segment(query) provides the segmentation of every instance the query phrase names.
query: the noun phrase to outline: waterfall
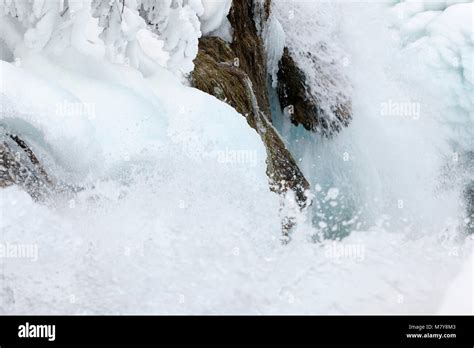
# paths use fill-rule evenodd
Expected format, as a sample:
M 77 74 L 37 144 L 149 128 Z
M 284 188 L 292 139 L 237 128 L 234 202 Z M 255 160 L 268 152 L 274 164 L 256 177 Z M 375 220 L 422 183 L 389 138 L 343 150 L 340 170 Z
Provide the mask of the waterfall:
M 439 96 L 445 89 L 438 91 L 431 81 L 439 74 L 423 58 L 423 47 L 417 49 L 409 46 L 396 28 L 392 24 L 393 8 L 385 4 L 339 3 L 319 2 L 299 5 L 312 7 L 311 13 L 318 27 L 331 26 L 331 30 L 315 31 L 313 40 L 330 43 L 343 49 L 345 53 L 341 74 L 346 75 L 352 86 L 353 120 L 349 126 L 330 139 L 291 124 L 278 102 L 276 91 L 270 87 L 273 121 L 310 183 L 315 197 L 312 209 L 312 223 L 315 229 L 313 237 L 341 238 L 355 231 L 364 231 L 376 227 L 395 232 L 402 231 L 415 235 L 426 233 L 440 233 L 447 229 L 456 231 L 466 229 L 466 199 L 471 191 L 464 188 L 466 171 L 452 165 L 458 155 L 473 145 L 466 140 L 459 150 L 452 146 L 453 139 L 459 139 L 447 123 L 448 119 L 462 118 L 462 112 L 448 108 L 453 101 Z M 345 20 L 334 23 L 334 16 L 327 17 L 327 12 Z M 450 178 L 447 183 L 442 176 Z

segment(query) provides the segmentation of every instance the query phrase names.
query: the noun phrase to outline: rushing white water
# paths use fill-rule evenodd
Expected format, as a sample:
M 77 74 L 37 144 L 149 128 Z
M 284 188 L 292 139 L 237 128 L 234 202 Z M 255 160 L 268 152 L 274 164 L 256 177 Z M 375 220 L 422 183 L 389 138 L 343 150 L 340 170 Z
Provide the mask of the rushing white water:
M 472 251 L 471 241 L 465 241 L 465 234 L 472 231 L 472 210 L 468 210 L 473 198 L 466 188 L 473 184 L 472 157 L 474 133 L 474 93 L 472 76 L 474 44 L 469 29 L 473 22 L 472 3 L 462 5 L 415 1 L 396 5 L 392 2 L 369 3 L 357 1 L 328 2 L 276 1 L 280 21 L 296 34 L 288 38 L 290 46 L 297 39 L 297 49 L 301 49 L 301 32 L 291 26 L 299 21 L 297 15 L 304 16 L 303 23 L 316 22 L 313 26 L 319 29 L 313 33 L 312 46 L 335 46 L 328 51 L 338 53 L 323 60 L 330 61 L 330 70 L 339 69 L 337 76 L 345 73 L 352 86 L 353 119 L 349 127 L 331 139 L 306 131 L 302 126 L 294 127 L 278 105 L 276 91 L 271 91 L 273 119 L 311 184 L 315 199 L 312 207 L 313 239 L 318 241 L 322 237 L 340 239 L 352 233 L 352 237 L 366 234 L 370 230 L 385 231 L 416 240 L 431 236 L 436 244 L 448 240 L 458 240 L 461 245 Z M 470 274 L 465 272 L 466 311 L 472 312 L 472 264 Z M 446 49 L 453 56 L 450 61 L 439 57 L 447 54 Z M 424 257 L 424 250 L 410 257 Z M 429 25 L 423 18 L 428 16 L 433 20 Z M 304 71 L 311 73 L 312 66 L 303 67 Z M 331 97 L 339 93 L 340 89 L 330 93 Z M 408 260 L 400 260 L 399 266 Z
M 30 258 L 3 258 L 0 279 L 0 313 L 433 313 L 452 310 L 472 312 L 472 293 L 470 269 L 464 265 L 472 251 L 472 240 L 463 237 L 462 172 L 448 171 L 453 185 L 446 186 L 442 179 L 446 165 L 453 157 L 453 130 L 443 120 L 460 118 L 448 107 L 454 101 L 439 97 L 454 86 L 461 96 L 465 88 L 454 77 L 450 86 L 433 85 L 433 67 L 427 68 L 420 58 L 426 51 L 404 50 L 400 30 L 393 26 L 391 7 L 381 3 L 306 2 L 307 12 L 322 27 L 331 22 L 331 30 L 319 32 L 348 55 L 343 73 L 352 84 L 353 120 L 349 127 L 330 140 L 289 125 L 283 118 L 274 102 L 274 118 L 312 185 L 315 199 L 310 218 L 303 216 L 290 244 L 283 247 L 279 241 L 278 197 L 268 191 L 264 170 L 264 148 L 242 117 L 221 102 L 180 84 L 163 71 L 147 79 L 131 68 L 111 65 L 71 53 L 54 60 L 33 56 L 23 60 L 20 68 L 4 67 L 2 73 L 7 77 L 5 97 L 18 103 L 5 113 L 20 111 L 16 116 L 41 131 L 50 154 L 75 180 L 87 186 L 73 201 L 59 201 L 53 206 L 39 205 L 17 187 L 0 190 L 0 224 L 2 243 L 37 246 Z M 96 105 L 95 118 L 66 118 L 60 123 L 50 114 L 56 98 L 67 104 L 88 101 Z M 462 299 L 466 306 L 451 306 L 451 281 L 456 278 L 456 298 Z M 323 234 L 347 238 L 312 243 L 311 237 Z M 382 111 L 393 104 L 414 103 L 414 109 Z M 37 91 L 34 98 L 25 97 L 21 90 L 26 83 Z M 251 155 L 242 162 L 234 155 L 242 152 Z M 457 146 L 469 150 L 469 141 L 461 140 Z M 11 127 L 22 126 L 6 118 L 1 119 Z
M 350 230 L 361 230 L 378 224 L 396 230 L 408 229 L 414 233 L 431 233 L 453 223 L 463 229 L 462 191 L 466 181 L 458 180 L 456 185 L 445 185 L 441 177 L 446 174 L 446 167 L 458 160 L 458 151 L 472 151 L 472 129 L 471 110 L 449 109 L 456 102 L 442 95 L 449 87 L 463 91 L 465 97 L 471 92 L 469 81 L 455 80 L 448 86 L 441 87 L 433 81 L 439 76 L 439 71 L 426 60 L 425 47 L 403 47 L 404 37 L 390 23 L 394 22 L 394 8 L 383 3 L 368 5 L 364 3 L 298 3 L 294 6 L 305 6 L 306 13 L 319 13 L 318 26 L 332 28 L 315 33 L 315 41 L 328 42 L 344 49 L 343 62 L 336 62 L 349 78 L 352 85 L 353 121 L 350 126 L 332 139 L 325 139 L 318 135 L 310 134 L 301 127 L 295 128 L 280 111 L 273 95 L 277 124 L 312 183 L 316 196 L 313 220 L 323 226 L 325 234 L 345 235 Z M 464 137 L 459 137 L 446 121 L 454 118 L 463 123 Z M 460 171 L 450 170 L 451 181 L 463 176 Z M 456 135 L 458 148 L 451 146 Z M 446 68 L 446 80 L 452 73 Z M 334 16 L 325 16 L 329 12 Z

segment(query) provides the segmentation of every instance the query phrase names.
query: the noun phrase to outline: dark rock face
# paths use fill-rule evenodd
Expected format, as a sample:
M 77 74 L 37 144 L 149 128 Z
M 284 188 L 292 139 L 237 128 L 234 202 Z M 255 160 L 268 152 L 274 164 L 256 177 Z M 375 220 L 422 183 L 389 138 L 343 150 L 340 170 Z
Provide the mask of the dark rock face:
M 255 6 L 253 0 L 241 0 L 239 1 L 234 1 L 228 17 L 234 31 L 234 35 L 233 40 L 230 46 L 235 55 L 238 60 L 241 70 L 245 72 L 252 82 L 253 88 L 259 107 L 267 116 L 271 120 L 269 100 L 267 89 L 267 76 L 266 57 L 263 42 L 258 32 L 255 21 Z
M 236 64 L 236 55 L 228 44 L 220 38 L 214 37 L 205 37 L 200 40 L 199 47 L 199 51 L 195 62 L 195 68 L 192 74 L 192 82 L 193 86 L 226 102 L 243 115 L 247 117 L 248 123 L 255 129 L 256 123 L 253 113 L 253 108 L 252 101 L 247 92 L 247 88 L 244 81 L 248 76 L 243 69 Z
M 292 123 L 296 125 L 303 125 L 308 131 L 318 131 L 327 136 L 330 136 L 349 124 L 351 117 L 351 106 L 349 103 L 345 104 L 335 105 L 332 110 L 336 118 L 332 120 L 318 105 L 317 100 L 310 94 L 305 75 L 300 69 L 295 62 L 287 48 L 285 48 L 283 56 L 279 63 L 278 80 L 278 84 L 277 89 L 280 103 L 285 109 L 286 113 L 290 118 Z
M 17 185 L 23 188 L 34 200 L 43 201 L 48 194 L 53 190 L 54 186 L 53 181 L 45 171 L 38 160 L 36 156 L 30 148 L 21 138 L 16 135 L 10 135 L 6 134 L 0 142 L 0 188 L 7 187 L 13 185 Z

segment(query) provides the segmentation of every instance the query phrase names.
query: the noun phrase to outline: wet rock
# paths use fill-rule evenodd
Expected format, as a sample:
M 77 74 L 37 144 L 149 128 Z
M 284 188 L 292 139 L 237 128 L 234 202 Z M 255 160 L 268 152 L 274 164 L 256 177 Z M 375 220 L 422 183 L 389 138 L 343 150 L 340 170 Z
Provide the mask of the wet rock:
M 303 125 L 308 131 L 317 131 L 327 136 L 333 135 L 349 124 L 351 117 L 351 106 L 350 102 L 338 104 L 331 107 L 332 115 L 330 115 L 318 105 L 318 101 L 310 91 L 310 87 L 307 83 L 307 77 L 297 65 L 287 48 L 285 48 L 282 58 L 279 63 L 278 80 L 277 89 L 280 103 L 285 109 L 286 114 L 294 125 Z M 310 57 L 312 53 L 307 53 Z M 324 78 L 322 74 L 320 78 Z
M 233 3 L 228 18 L 234 33 L 233 40 L 230 46 L 235 55 L 238 60 L 241 70 L 245 72 L 251 80 L 253 88 L 260 110 L 271 120 L 270 106 L 267 85 L 267 75 L 266 56 L 263 41 L 257 28 L 255 21 L 256 17 L 254 0 L 233 1 Z M 268 5 L 267 11 L 271 10 Z
M 31 148 L 27 145 L 25 141 L 17 135 L 7 134 L 3 134 L 0 139 L 0 188 L 4 188 L 13 185 L 17 185 L 23 188 L 35 201 L 45 201 L 48 196 L 54 191 L 58 189 L 58 187 L 50 176 L 46 172 Z

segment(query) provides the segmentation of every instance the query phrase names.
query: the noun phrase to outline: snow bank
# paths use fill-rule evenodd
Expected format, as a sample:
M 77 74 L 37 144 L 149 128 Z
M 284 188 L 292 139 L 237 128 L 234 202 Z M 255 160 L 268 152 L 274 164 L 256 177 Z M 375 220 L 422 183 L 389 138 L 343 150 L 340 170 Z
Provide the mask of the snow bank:
M 2 107 L 0 111 L 0 125 L 11 132 L 21 134 L 28 140 L 34 142 L 45 152 L 51 152 L 54 159 L 72 172 L 79 171 L 83 172 L 92 167 L 96 168 L 101 161 L 97 134 L 86 114 L 65 111 L 68 106 L 83 105 L 81 100 L 67 90 L 62 89 L 46 80 L 36 77 L 20 68 L 8 63 L 0 61 L 0 73 L 2 81 L 0 85 L 0 99 Z M 25 93 L 25 86 L 29 86 L 36 93 Z M 84 153 L 83 149 L 89 149 L 90 155 Z
M 36 55 L 23 58 L 20 69 L 2 61 L 2 72 L 3 76 L 2 91 L 3 104 L 10 108 L 2 110 L 2 123 L 21 134 L 30 127 L 43 135 L 41 140 L 65 163 L 76 172 L 88 172 L 92 162 L 99 162 L 102 170 L 107 170 L 121 162 L 124 157 L 141 158 L 145 152 L 152 156 L 153 151 L 160 151 L 169 144 L 182 142 L 195 155 L 217 161 L 225 157 L 247 156 L 248 163 L 236 163 L 235 168 L 249 167 L 241 171 L 242 175 L 258 177 L 261 185 L 266 186 L 265 167 L 265 149 L 258 136 L 246 123 L 245 119 L 229 106 L 202 92 L 184 86 L 165 69 L 158 70 L 156 74 L 147 79 L 134 69 L 126 66 L 114 65 L 70 50 L 61 57 L 48 58 Z M 30 97 L 21 92 L 26 84 L 37 87 L 40 92 Z M 82 153 L 78 158 L 71 158 L 70 153 Z M 9 122 L 13 115 L 22 122 Z M 175 103 L 176 95 L 180 97 L 181 103 Z M 82 63 L 77 65 L 78 57 Z
M 150 61 L 163 65 L 178 75 L 186 75 L 194 69 L 193 61 L 197 55 L 198 41 L 202 34 L 208 34 L 217 30 L 224 36 L 229 37 L 229 25 L 226 18 L 231 6 L 231 1 L 171 0 L 154 1 L 150 0 L 99 0 L 73 1 L 53 0 L 45 2 L 40 0 L 31 1 L 15 0 L 9 1 L 1 0 L 0 5 L 0 12 L 2 31 L 0 35 L 8 55 L 19 56 L 23 52 L 32 50 L 37 52 L 47 49 L 54 51 L 60 50 L 67 46 L 72 46 L 86 54 L 96 50 L 96 55 L 106 55 L 108 60 L 117 63 L 125 63 L 149 72 L 150 68 Z

